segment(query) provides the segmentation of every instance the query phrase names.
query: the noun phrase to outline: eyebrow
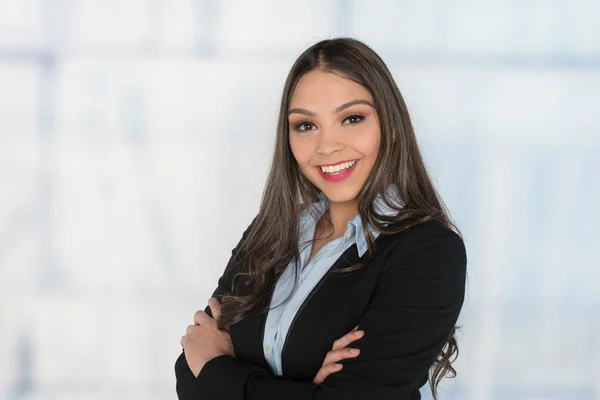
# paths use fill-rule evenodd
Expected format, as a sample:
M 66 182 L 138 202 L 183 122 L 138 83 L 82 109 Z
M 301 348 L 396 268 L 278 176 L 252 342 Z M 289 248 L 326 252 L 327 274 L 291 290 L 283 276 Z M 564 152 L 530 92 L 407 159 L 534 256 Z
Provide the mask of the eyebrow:
M 374 107 L 372 103 L 366 100 L 362 99 L 357 99 L 344 103 L 336 108 L 332 113 L 333 114 L 338 113 L 347 108 L 354 105 L 359 104 L 365 104 Z M 295 113 L 301 114 L 309 116 L 314 116 L 315 114 L 308 110 L 301 108 L 294 108 L 289 110 L 288 115 Z

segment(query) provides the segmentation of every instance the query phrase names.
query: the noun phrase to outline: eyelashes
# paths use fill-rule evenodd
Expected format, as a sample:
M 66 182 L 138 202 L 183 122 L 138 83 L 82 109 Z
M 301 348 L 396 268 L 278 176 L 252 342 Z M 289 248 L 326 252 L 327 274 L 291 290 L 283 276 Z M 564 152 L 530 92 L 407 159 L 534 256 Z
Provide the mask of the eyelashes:
M 350 123 L 352 124 L 356 124 L 360 122 L 365 118 L 363 115 L 357 114 L 351 114 L 344 119 L 343 122 L 352 120 L 355 121 Z
M 301 132 L 306 132 L 312 130 L 316 126 L 312 122 L 304 120 L 306 121 L 301 121 L 293 125 L 292 128 L 294 131 Z M 354 125 L 359 123 L 365 119 L 365 116 L 358 114 L 351 114 L 343 119 L 342 124 L 346 124 L 347 121 L 349 122 L 347 124 Z
M 306 121 L 302 121 L 294 125 L 293 126 L 293 130 L 299 132 L 305 132 L 313 129 L 310 128 L 310 127 L 315 125 L 310 122 Z

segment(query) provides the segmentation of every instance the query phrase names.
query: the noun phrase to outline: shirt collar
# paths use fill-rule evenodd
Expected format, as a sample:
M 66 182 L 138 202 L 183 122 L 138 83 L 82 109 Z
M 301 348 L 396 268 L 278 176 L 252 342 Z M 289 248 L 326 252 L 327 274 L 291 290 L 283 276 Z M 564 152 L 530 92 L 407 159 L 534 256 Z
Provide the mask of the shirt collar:
M 346 231 L 342 239 L 344 248 L 349 242 L 353 241 L 356 243 L 359 256 L 362 256 L 368 249 L 367 239 L 363 231 L 363 221 L 358 213 L 348 222 Z M 379 193 L 374 200 L 374 206 L 377 213 L 387 216 L 392 216 L 398 212 L 393 208 L 387 205 L 384 199 L 384 193 Z M 385 194 L 389 202 L 396 205 L 401 206 L 402 200 L 396 184 L 392 184 L 386 189 Z M 312 203 L 312 206 L 318 215 L 322 215 L 329 206 L 329 201 L 323 192 L 319 192 L 319 202 Z M 308 221 L 316 222 L 310 212 L 304 212 L 301 218 L 302 231 L 306 232 L 305 225 Z M 377 238 L 380 233 L 375 227 L 369 224 L 368 229 L 373 238 Z M 304 238 L 309 240 L 313 238 Z

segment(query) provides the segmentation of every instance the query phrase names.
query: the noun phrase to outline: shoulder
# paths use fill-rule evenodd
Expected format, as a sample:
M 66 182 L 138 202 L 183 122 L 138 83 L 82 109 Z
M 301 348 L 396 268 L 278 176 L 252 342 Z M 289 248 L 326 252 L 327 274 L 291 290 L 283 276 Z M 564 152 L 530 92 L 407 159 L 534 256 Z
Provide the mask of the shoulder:
M 395 234 L 398 243 L 409 243 L 416 244 L 417 242 L 426 241 L 430 243 L 435 242 L 440 243 L 451 244 L 458 246 L 464 247 L 463 240 L 460 235 L 445 224 L 437 220 L 432 220 L 411 227 L 405 231 Z
M 462 236 L 440 221 L 434 220 L 416 225 L 404 231 L 390 235 L 388 248 L 385 259 L 384 271 L 402 269 L 420 268 L 421 273 L 440 271 L 462 274 L 466 268 L 467 258 L 466 248 Z

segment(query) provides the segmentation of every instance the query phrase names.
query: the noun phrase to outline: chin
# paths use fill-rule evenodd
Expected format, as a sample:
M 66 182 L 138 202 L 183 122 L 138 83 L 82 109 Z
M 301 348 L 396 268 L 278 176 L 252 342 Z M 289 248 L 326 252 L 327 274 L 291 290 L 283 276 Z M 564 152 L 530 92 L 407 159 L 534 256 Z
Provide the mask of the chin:
M 326 195 L 330 202 L 341 203 L 355 200 L 359 192 L 359 188 L 348 187 L 344 187 L 343 188 L 341 184 L 339 188 L 331 187 L 326 188 L 321 191 Z

